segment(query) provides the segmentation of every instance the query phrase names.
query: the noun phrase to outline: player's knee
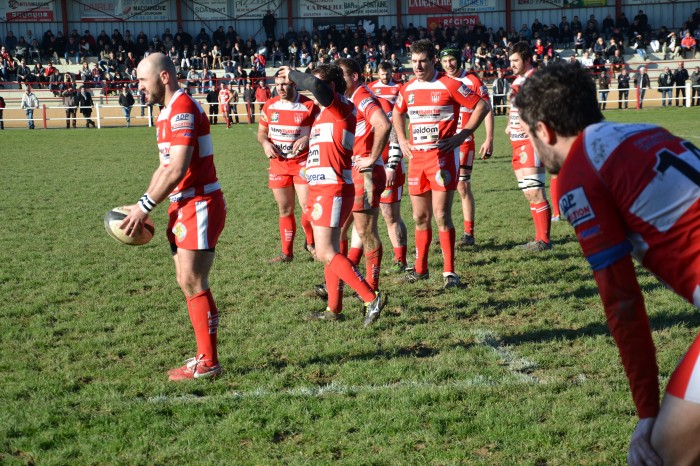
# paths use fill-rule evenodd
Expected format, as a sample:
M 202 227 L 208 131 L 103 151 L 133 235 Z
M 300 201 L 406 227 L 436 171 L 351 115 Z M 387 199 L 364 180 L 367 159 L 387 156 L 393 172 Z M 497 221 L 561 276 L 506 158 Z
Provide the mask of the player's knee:
M 208 288 L 207 280 L 202 277 L 194 274 L 184 273 L 180 273 L 177 278 L 178 284 L 183 292 L 187 296 L 191 296 L 196 294 Z

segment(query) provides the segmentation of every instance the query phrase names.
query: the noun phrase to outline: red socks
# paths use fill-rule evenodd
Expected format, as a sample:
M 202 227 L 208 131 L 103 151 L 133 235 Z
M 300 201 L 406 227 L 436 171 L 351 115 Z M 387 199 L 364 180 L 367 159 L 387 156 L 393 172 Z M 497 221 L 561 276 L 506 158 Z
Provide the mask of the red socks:
M 537 241 L 541 240 L 547 243 L 550 243 L 551 219 L 551 210 L 548 200 L 540 203 L 530 205 L 531 210 L 535 224 L 536 234 L 535 240 Z
M 348 241 L 347 239 L 343 240 L 341 238 L 339 246 L 340 250 L 340 254 L 347 257 L 348 253 Z
M 279 217 L 279 229 L 282 247 L 281 248 L 283 254 L 289 257 L 293 257 L 293 246 L 296 229 L 296 221 L 294 215 L 283 217 Z
M 407 252 L 407 246 L 401 246 L 397 248 L 393 248 L 394 256 L 394 262 L 400 262 L 400 263 L 405 265 L 407 262 L 406 258 Z
M 464 221 L 464 233 L 471 235 L 469 236 L 474 236 L 474 222 L 472 221 Z
M 306 245 L 313 245 L 314 243 L 313 230 L 311 222 L 306 212 L 304 211 L 301 216 L 301 224 L 305 234 L 306 238 Z
M 330 265 L 326 265 L 324 268 L 324 272 L 326 287 L 328 294 L 328 301 L 327 305 L 331 312 L 336 313 L 342 312 L 343 304 L 342 306 L 343 287 L 343 283 L 339 278 L 337 274 L 332 271 Z
M 375 299 L 375 293 L 369 285 L 364 279 L 359 271 L 346 257 L 341 254 L 336 254 L 331 261 L 329 265 L 330 270 L 338 277 L 349 285 L 358 293 L 364 302 L 369 302 Z
M 212 365 L 218 363 L 217 346 L 218 312 L 215 302 L 209 289 L 187 298 L 188 311 L 195 335 L 197 346 L 197 353 L 196 358 L 203 354 L 203 359 L 211 360 Z
M 428 269 L 428 255 L 430 244 L 432 240 L 432 230 L 421 230 L 415 229 L 416 257 L 415 272 L 420 275 L 426 273 Z
M 359 264 L 362 257 L 363 253 L 364 252 L 362 248 L 351 247 L 348 252 L 347 254 L 347 258 L 351 261 L 353 265 L 357 266 Z
M 381 263 L 383 254 L 383 246 L 381 243 L 378 248 L 366 254 L 366 280 L 373 290 L 378 291 L 379 280 Z
M 444 263 L 444 267 L 443 271 L 453 273 L 454 271 L 454 262 L 455 240 L 455 229 L 453 228 L 447 231 L 439 231 L 439 235 L 440 243 L 443 254 Z
M 558 178 L 556 175 L 553 175 L 550 180 L 550 197 L 552 201 L 552 214 L 555 218 L 560 216 L 559 205 Z

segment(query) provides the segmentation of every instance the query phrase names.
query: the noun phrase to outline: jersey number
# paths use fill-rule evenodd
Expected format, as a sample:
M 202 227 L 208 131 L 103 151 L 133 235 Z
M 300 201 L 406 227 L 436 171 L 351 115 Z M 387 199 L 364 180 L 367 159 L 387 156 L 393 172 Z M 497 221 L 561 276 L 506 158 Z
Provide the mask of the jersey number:
M 698 186 L 700 186 L 700 171 L 690 163 L 684 160 L 677 154 L 672 153 L 669 149 L 664 149 L 657 154 L 658 162 L 655 169 L 661 174 L 665 174 L 668 169 L 673 167 L 690 180 L 694 182 Z M 688 152 L 694 155 L 696 159 L 694 162 L 700 163 L 700 150 L 691 143 L 687 141 L 680 143 L 686 148 Z
M 652 225 L 660 232 L 665 232 L 672 228 L 681 216 L 697 202 L 700 197 L 700 150 L 688 141 L 682 141 L 682 146 L 687 150 L 677 155 L 668 149 L 664 149 L 657 153 L 657 162 L 655 169 L 658 175 L 653 178 L 630 207 L 630 212 Z

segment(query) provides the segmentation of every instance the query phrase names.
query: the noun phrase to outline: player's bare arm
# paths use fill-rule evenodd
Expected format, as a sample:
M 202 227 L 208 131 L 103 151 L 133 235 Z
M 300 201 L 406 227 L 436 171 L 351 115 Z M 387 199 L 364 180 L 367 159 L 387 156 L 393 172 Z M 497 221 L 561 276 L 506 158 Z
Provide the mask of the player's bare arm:
M 479 152 L 483 161 L 490 158 L 493 153 L 494 129 L 494 114 L 493 109 L 490 102 L 486 101 L 489 108 L 488 113 L 484 120 L 484 124 L 486 133 L 486 137 L 485 141 L 480 148 Z
M 403 154 L 409 159 L 413 159 L 413 155 L 411 151 L 411 146 L 408 140 L 405 135 L 406 129 L 406 115 L 397 111 L 395 108 L 392 114 L 392 121 L 393 125 L 396 135 Z
M 273 159 L 278 157 L 281 153 L 280 149 L 275 145 L 268 139 L 268 129 L 261 125 L 258 127 L 257 138 L 263 149 L 265 156 L 269 159 Z
M 147 192 L 151 199 L 156 205 L 164 201 L 167 197 L 185 176 L 190 163 L 194 148 L 190 146 L 179 145 L 170 147 L 170 164 L 166 167 L 159 167 L 160 173 L 158 177 L 154 177 L 152 185 Z M 132 206 L 129 214 L 119 226 L 129 236 L 135 236 L 142 226 L 149 214 L 143 211 L 138 204 Z
M 386 115 L 383 111 L 375 111 L 370 118 L 370 123 L 374 132 L 374 138 L 373 143 L 369 157 L 361 158 L 354 163 L 354 169 L 359 172 L 367 169 L 373 166 L 380 157 L 382 152 L 388 141 L 392 126 Z

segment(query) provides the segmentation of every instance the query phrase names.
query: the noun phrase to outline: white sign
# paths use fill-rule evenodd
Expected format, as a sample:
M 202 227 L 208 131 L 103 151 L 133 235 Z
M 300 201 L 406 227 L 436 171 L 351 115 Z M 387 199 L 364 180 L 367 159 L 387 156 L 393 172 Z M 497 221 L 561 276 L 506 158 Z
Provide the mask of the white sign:
M 48 2 L 45 0 L 23 0 L 21 1 L 4 1 L 0 2 L 0 18 L 8 22 L 16 21 L 47 22 L 54 21 L 54 2 Z
M 223 20 L 228 18 L 228 0 L 208 0 L 204 2 L 197 1 L 193 3 L 193 10 L 196 18 L 203 20 Z
M 305 18 L 312 17 L 351 16 L 389 15 L 389 0 L 361 1 L 363 0 L 301 0 L 300 5 L 300 16 Z
M 81 3 L 81 21 L 162 21 L 171 20 L 170 0 L 83 0 Z
M 504 9 L 504 7 L 498 8 L 497 0 L 453 0 L 452 5 L 452 11 L 455 13 L 469 13 L 490 12 Z
M 268 10 L 279 13 L 279 6 L 282 0 L 234 0 L 234 17 L 241 19 L 251 19 L 255 18 L 260 19 L 264 17 Z M 274 15 L 279 19 L 279 14 Z

